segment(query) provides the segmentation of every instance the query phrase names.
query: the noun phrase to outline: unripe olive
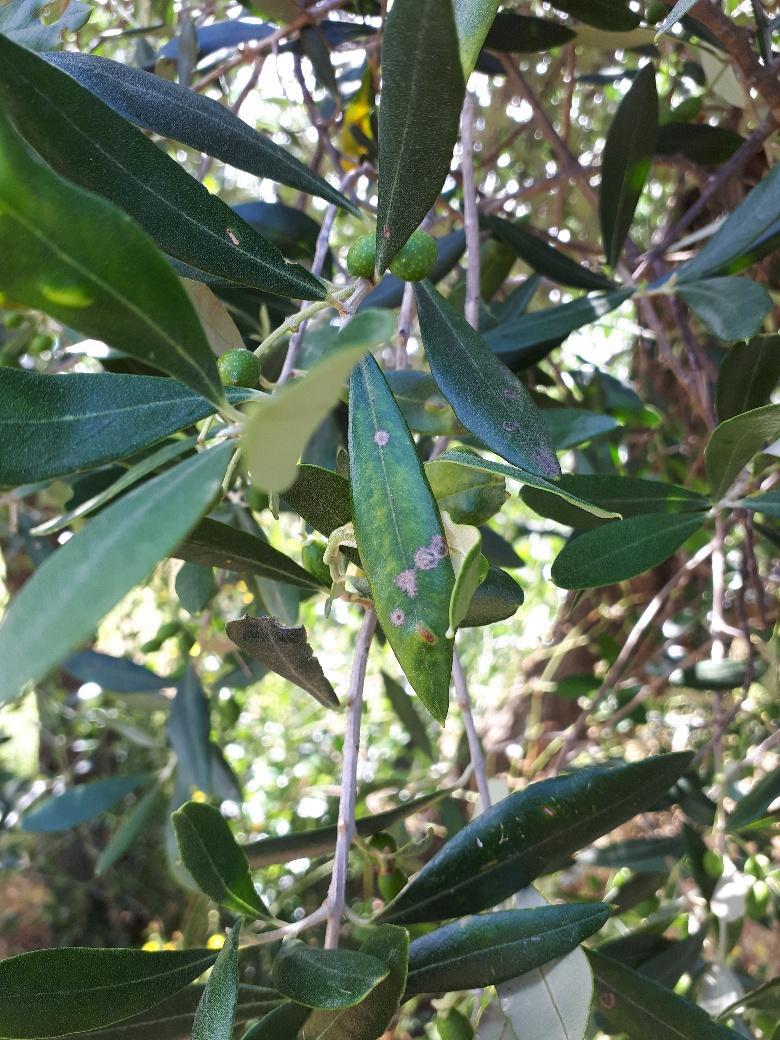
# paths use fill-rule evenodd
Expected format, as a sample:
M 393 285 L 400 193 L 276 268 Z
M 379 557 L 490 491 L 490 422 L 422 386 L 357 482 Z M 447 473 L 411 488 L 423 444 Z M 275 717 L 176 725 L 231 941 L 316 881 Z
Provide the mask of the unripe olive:
M 437 257 L 437 249 L 435 239 L 422 230 L 416 229 L 390 264 L 390 270 L 393 275 L 405 281 L 417 281 L 426 277 L 435 265 Z
M 221 382 L 227 386 L 252 388 L 257 385 L 261 370 L 260 361 L 251 351 L 241 348 L 234 348 L 219 356 L 217 363 Z
M 247 503 L 250 509 L 255 512 L 261 512 L 269 506 L 269 498 L 267 494 L 254 486 L 250 486 L 247 491 Z
M 474 1030 L 469 1019 L 455 1008 L 437 1014 L 436 1025 L 441 1040 L 473 1040 Z
M 380 872 L 377 879 L 377 887 L 382 898 L 385 902 L 389 902 L 394 899 L 405 886 L 407 882 L 407 878 L 403 871 L 396 867 L 388 872 Z
M 752 887 L 746 894 L 746 910 L 749 917 L 755 921 L 760 921 L 766 914 L 769 907 L 771 896 L 771 891 L 768 884 L 763 880 L 760 879 L 755 881 Z
M 374 233 L 368 233 L 359 237 L 350 247 L 347 257 L 347 270 L 354 277 L 373 279 L 376 259 L 376 241 Z
M 715 852 L 711 850 L 707 850 L 702 857 L 702 861 L 705 872 L 712 878 L 717 879 L 722 876 L 724 869 L 723 859 Z
M 324 562 L 323 558 L 326 547 L 324 543 L 317 540 L 312 540 L 303 545 L 302 552 L 302 565 L 308 572 L 326 587 L 332 585 L 332 580 L 329 567 Z

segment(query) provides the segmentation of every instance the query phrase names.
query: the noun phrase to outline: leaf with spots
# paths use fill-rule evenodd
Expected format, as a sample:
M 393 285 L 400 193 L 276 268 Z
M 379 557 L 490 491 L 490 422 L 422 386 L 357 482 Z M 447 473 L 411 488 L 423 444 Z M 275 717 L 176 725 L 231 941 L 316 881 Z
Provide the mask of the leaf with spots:
M 492 352 L 479 334 L 448 303 L 428 281 L 421 281 L 415 287 L 421 333 L 430 367 L 437 384 L 464 426 L 487 446 L 509 462 L 542 477 L 558 477 L 561 471 L 541 414 L 525 386 Z
M 438 508 L 410 434 L 391 391 L 376 361 L 369 355 L 353 372 L 350 384 L 349 443 L 352 507 L 355 535 L 382 628 L 410 684 L 436 720 L 443 722 L 447 714 L 453 643 L 446 637 L 454 576 Z

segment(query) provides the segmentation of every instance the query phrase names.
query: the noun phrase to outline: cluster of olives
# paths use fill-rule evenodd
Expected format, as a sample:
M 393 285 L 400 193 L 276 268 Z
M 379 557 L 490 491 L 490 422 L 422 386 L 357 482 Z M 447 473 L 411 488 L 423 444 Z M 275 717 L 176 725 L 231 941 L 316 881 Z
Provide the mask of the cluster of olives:
M 408 281 L 418 281 L 426 277 L 431 271 L 437 259 L 437 249 L 435 240 L 425 232 L 419 229 L 414 231 L 390 264 L 390 272 L 401 280 Z M 350 274 L 355 277 L 373 278 L 376 264 L 376 234 L 368 233 L 357 239 L 350 248 L 347 258 L 347 267 Z

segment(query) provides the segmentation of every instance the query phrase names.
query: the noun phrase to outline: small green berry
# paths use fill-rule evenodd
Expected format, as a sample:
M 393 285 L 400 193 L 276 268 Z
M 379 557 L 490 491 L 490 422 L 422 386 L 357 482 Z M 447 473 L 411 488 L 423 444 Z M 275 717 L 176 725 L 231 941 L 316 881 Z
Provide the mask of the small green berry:
M 302 566 L 325 587 L 330 587 L 332 580 L 329 567 L 324 563 L 323 556 L 327 547 L 325 543 L 314 539 L 304 544 L 302 548 Z
M 711 850 L 707 850 L 704 854 L 702 858 L 703 867 L 708 876 L 714 879 L 720 878 L 724 871 L 724 862 L 720 855 Z
M 240 348 L 228 350 L 217 359 L 218 369 L 221 381 L 226 386 L 253 388 L 258 384 L 261 368 L 259 360 L 251 351 Z
M 387 872 L 380 872 L 377 878 L 377 884 L 380 895 L 385 902 L 391 902 L 405 886 L 407 882 L 406 876 L 400 868 L 396 867 Z
M 471 1040 L 474 1036 L 474 1030 L 468 1018 L 456 1009 L 453 1008 L 445 1012 L 439 1012 L 436 1021 L 437 1030 L 442 1040 Z
M 426 277 L 435 265 L 437 258 L 437 252 L 436 241 L 424 231 L 417 229 L 412 234 L 408 240 L 394 258 L 390 266 L 391 273 L 404 281 L 418 281 Z
M 347 257 L 347 270 L 354 277 L 373 278 L 376 259 L 376 244 L 375 233 L 361 235 L 350 247 Z

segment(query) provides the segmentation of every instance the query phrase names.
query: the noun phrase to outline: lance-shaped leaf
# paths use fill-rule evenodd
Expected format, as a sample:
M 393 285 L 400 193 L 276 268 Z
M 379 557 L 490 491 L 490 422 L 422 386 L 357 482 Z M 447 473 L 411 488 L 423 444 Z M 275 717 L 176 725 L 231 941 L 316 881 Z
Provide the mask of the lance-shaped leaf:
M 685 669 L 672 672 L 669 679 L 671 685 L 703 690 L 728 690 L 740 688 L 747 679 L 748 661 L 705 659 Z M 759 679 L 767 669 L 766 663 L 759 658 L 752 663 L 752 679 Z
M 373 1040 L 385 1034 L 398 1009 L 406 986 L 409 949 L 409 937 L 406 930 L 392 925 L 382 925 L 372 929 L 367 940 L 360 947 L 361 952 L 376 959 L 387 967 L 388 975 L 359 1003 L 352 1007 L 336 1011 L 315 1011 L 306 1023 L 301 1033 L 302 1040 Z
M 188 668 L 178 685 L 167 723 L 167 733 L 170 744 L 178 759 L 180 776 L 187 791 L 192 788 L 208 793 L 212 791 L 212 757 L 209 737 L 211 728 L 209 702 L 193 668 Z
M 656 156 L 674 156 L 679 155 L 705 166 L 719 166 L 730 158 L 745 141 L 741 135 L 724 127 L 719 127 L 703 124 L 672 121 L 659 127 L 656 145 Z
M 208 508 L 219 491 L 233 446 L 228 443 L 204 452 L 147 482 L 104 510 L 46 560 L 15 597 L 0 628 L 0 656 L 4 663 L 0 687 L 0 702 L 14 697 L 27 681 L 39 679 L 64 658 L 74 646 L 89 636 L 97 622 L 133 587 L 146 578 L 158 561 L 170 553 Z
M 228 107 L 157 75 L 98 56 L 74 52 L 59 52 L 45 55 L 48 61 L 64 71 L 126 119 L 141 127 L 194 148 L 246 172 L 281 183 L 350 210 L 355 209 L 344 196 L 287 151 L 237 117 Z
M 21 303 L 43 311 L 87 335 L 107 341 L 124 352 L 173 375 L 218 406 L 224 399 L 213 354 L 184 290 L 168 264 L 134 222 L 110 204 L 63 181 L 33 157 L 4 114 L 0 117 L 0 290 Z M 4 40 L 0 36 L 0 72 Z
M 487 226 L 523 260 L 535 271 L 562 285 L 589 290 L 610 290 L 615 288 L 614 283 L 606 277 L 585 268 L 549 244 L 537 235 L 528 231 L 518 222 L 512 222 L 498 216 L 488 216 L 486 220 Z
M 569 952 L 604 925 L 611 912 L 603 903 L 580 903 L 568 905 L 545 906 L 533 909 L 501 911 L 467 917 L 414 940 L 409 949 L 409 972 L 406 996 L 479 988 L 515 978 Z
M 63 35 L 67 32 L 74 32 L 81 28 L 89 18 L 92 10 L 89 5 L 78 0 L 70 0 L 62 7 L 58 8 L 59 17 L 52 22 L 45 0 L 7 0 L 0 9 L 0 33 L 31 49 L 40 51 L 61 46 Z M 46 22 L 41 21 L 41 14 L 46 8 Z
M 769 403 L 772 394 L 780 381 L 780 335 L 757 336 L 746 343 L 736 344 L 730 348 L 719 366 L 716 393 L 717 414 L 720 422 Z
M 763 320 L 772 308 L 772 298 L 764 287 L 748 278 L 728 276 L 708 279 L 680 285 L 678 293 L 702 322 L 720 339 L 728 341 L 748 339 L 760 330 Z
M 731 833 L 739 831 L 768 815 L 770 807 L 780 798 L 780 768 L 775 768 L 754 784 L 750 791 L 737 800 L 733 809 L 726 822 L 727 828 Z
M 246 844 L 244 848 L 250 863 L 254 868 L 285 862 L 304 857 L 312 858 L 330 853 L 335 847 L 337 835 L 336 824 L 277 837 L 263 838 Z M 356 833 L 362 838 L 367 838 L 384 831 L 412 815 L 425 809 L 447 794 L 448 789 L 437 793 L 421 796 L 404 803 L 393 809 L 360 817 L 356 821 Z
M 192 32 L 195 38 L 193 46 L 194 58 L 199 60 L 217 51 L 236 47 L 240 44 L 265 39 L 275 31 L 272 25 L 240 19 L 227 19 L 199 27 Z M 176 36 L 161 47 L 157 55 L 157 60 L 166 58 L 178 62 L 183 42 L 181 36 Z M 272 5 L 274 0 L 269 0 Z
M 159 783 L 155 783 L 138 801 L 119 826 L 109 842 L 101 853 L 95 867 L 95 877 L 101 877 L 120 859 L 127 853 L 146 826 L 153 812 L 162 801 L 162 793 Z
M 164 1001 L 198 977 L 215 962 L 217 954 L 208 950 L 151 952 L 129 949 L 64 948 L 36 951 L 9 958 L 0 963 L 0 1035 L 21 1039 L 57 1037 L 105 1027 L 142 1012 Z
M 609 523 L 581 533 L 571 538 L 552 565 L 551 574 L 553 581 L 558 587 L 568 589 L 594 588 L 627 580 L 664 562 L 692 535 L 701 528 L 706 518 L 705 513 L 695 514 L 647 514 Z
M 481 525 L 498 513 L 508 497 L 505 488 L 505 480 L 498 475 L 436 459 L 425 464 L 425 474 L 441 510 L 446 511 L 455 524 Z
M 560 868 L 573 853 L 652 805 L 688 767 L 692 755 L 678 752 L 608 769 L 586 768 L 571 775 L 544 780 L 506 798 L 482 814 L 444 845 L 382 913 L 383 920 L 402 924 L 440 920 L 482 910 L 496 904 L 529 884 L 541 874 Z
M 292 1002 L 286 1002 L 271 1011 L 245 1033 L 240 1040 L 297 1040 L 299 1032 L 311 1013 L 311 1009 Z
M 295 481 L 282 495 L 283 502 L 289 505 L 308 524 L 321 533 L 328 536 L 336 529 L 345 525 L 351 520 L 351 506 L 348 480 L 339 474 L 319 466 L 304 464 L 299 467 Z
M 377 363 L 369 356 L 354 371 L 350 382 L 349 449 L 353 521 L 359 553 L 372 591 L 379 622 L 410 684 L 435 719 L 443 723 L 447 714 L 453 647 L 446 635 L 454 575 L 438 509 L 408 428 Z
M 627 0 L 554 0 L 552 7 L 565 12 L 588 24 L 600 29 L 611 32 L 627 32 L 637 27 L 640 23 L 640 16 L 635 12 L 629 9 Z
M 56 832 L 73 827 L 112 808 L 127 795 L 149 779 L 145 774 L 111 778 L 75 786 L 59 795 L 48 798 L 22 817 L 22 829 L 32 833 Z
M 236 841 L 227 822 L 218 809 L 205 803 L 189 801 L 173 814 L 172 821 L 182 862 L 200 888 L 212 899 L 235 913 L 251 919 L 268 916 L 268 911 L 255 890 L 251 877 L 247 857 Z
M 596 982 L 596 1007 L 616 1031 L 628 1034 L 632 1040 L 657 1040 L 661 1036 L 674 1040 L 735 1040 L 741 1035 L 723 1025 L 714 1022 L 705 1011 L 658 983 L 611 958 L 589 949 L 587 955 L 593 969 Z
M 232 1040 L 234 1021 L 238 997 L 239 978 L 238 973 L 238 948 L 241 918 L 228 932 L 225 942 L 218 955 L 196 1010 L 192 1028 L 191 1040 Z
M 698 281 L 720 271 L 732 261 L 749 251 L 780 218 L 780 169 L 776 164 L 730 214 L 718 230 L 696 256 L 675 271 L 678 284 Z
M 559 451 L 585 443 L 617 428 L 619 424 L 617 420 L 611 416 L 575 408 L 545 408 L 541 413 L 553 446 Z
M 176 431 L 189 426 L 214 412 L 214 405 L 176 381 L 165 377 L 125 375 L 111 373 L 52 375 L 0 367 L 0 486 L 17 486 L 88 469 L 132 455 Z M 226 398 L 235 405 L 252 398 L 255 392 L 229 387 Z M 134 269 L 133 284 L 141 284 L 145 268 Z M 4 272 L 2 256 L 11 256 L 0 249 L 0 272 Z M 18 263 L 19 251 L 13 253 Z M 70 222 L 75 216 L 69 211 Z
M 489 447 L 509 462 L 545 477 L 558 477 L 561 471 L 541 416 L 527 389 L 491 351 L 479 335 L 462 316 L 458 315 L 430 283 L 422 280 L 415 288 L 422 339 L 434 378 L 463 425 Z
M 459 42 L 460 55 L 464 78 L 466 81 L 474 69 L 480 52 L 496 16 L 500 0 L 459 0 L 453 6 L 456 30 Z
M 485 578 L 476 588 L 465 617 L 461 620 L 460 627 L 482 627 L 512 617 L 524 602 L 524 593 L 522 588 L 513 577 L 497 567 L 490 567 Z
M 658 125 L 658 101 L 654 66 L 650 62 L 640 70 L 619 107 L 608 132 L 602 159 L 602 174 L 599 195 L 599 208 L 604 248 L 608 264 L 613 267 L 617 264 L 633 220 L 635 210 L 645 184 L 655 150 Z
M 535 53 L 547 50 L 569 42 L 575 38 L 576 33 L 566 26 L 555 21 L 504 10 L 497 14 L 485 41 L 486 48 L 500 52 Z
M 95 683 L 104 689 L 116 693 L 152 692 L 174 684 L 174 680 L 158 675 L 146 668 L 124 658 L 118 658 L 91 650 L 86 650 L 70 655 L 61 666 L 73 677 L 83 683 Z
M 272 971 L 274 984 L 280 993 L 307 1007 L 334 1010 L 353 1006 L 365 998 L 389 973 L 389 967 L 375 957 L 361 952 L 345 950 L 327 950 L 311 947 L 296 939 L 286 940 L 274 962 Z
M 211 519 L 206 519 L 201 522 L 176 549 L 174 555 L 178 558 L 207 566 L 215 566 L 241 573 L 250 573 L 312 591 L 321 590 L 321 585 L 309 572 L 261 539 L 249 533 Z
M 438 197 L 448 173 L 458 130 L 465 85 L 452 0 L 396 0 L 385 23 L 382 51 L 382 85 L 379 120 L 379 149 L 380 155 L 377 226 L 377 273 L 382 273 L 421 222 Z
M 226 634 L 242 651 L 252 658 L 312 695 L 320 703 L 329 708 L 338 708 L 339 701 L 331 684 L 325 675 L 307 640 L 306 630 L 303 626 L 291 627 L 284 626 L 271 617 L 245 617 L 226 624 Z
M 301 266 L 286 263 L 280 252 L 142 133 L 68 75 L 31 52 L 0 36 L 0 97 L 20 132 L 53 168 L 82 187 L 105 197 L 136 219 L 162 249 L 195 268 L 226 279 L 285 296 L 310 299 L 324 299 L 325 287 Z M 106 248 L 110 232 L 97 221 L 91 230 L 103 255 L 112 251 Z
M 720 499 L 734 482 L 742 470 L 767 443 L 780 437 L 780 405 L 767 405 L 738 415 L 719 424 L 712 433 L 705 448 L 705 464 L 714 500 Z
M 503 476 L 549 493 L 597 517 L 604 519 L 614 519 L 620 515 L 617 511 L 585 500 L 573 491 L 567 490 L 572 477 L 563 477 L 558 481 L 547 480 L 523 468 L 508 465 L 487 460 L 472 452 L 460 449 L 452 449 L 440 456 L 440 460 L 456 463 L 463 466 Z
M 391 338 L 396 327 L 391 314 L 377 310 L 366 310 L 355 316 L 339 334 L 333 349 L 301 379 L 285 387 L 267 402 L 255 408 L 248 419 L 242 443 L 254 486 L 266 491 L 285 491 L 295 481 L 298 461 L 307 443 L 317 427 L 337 402 L 349 373 L 365 353 L 376 348 Z

